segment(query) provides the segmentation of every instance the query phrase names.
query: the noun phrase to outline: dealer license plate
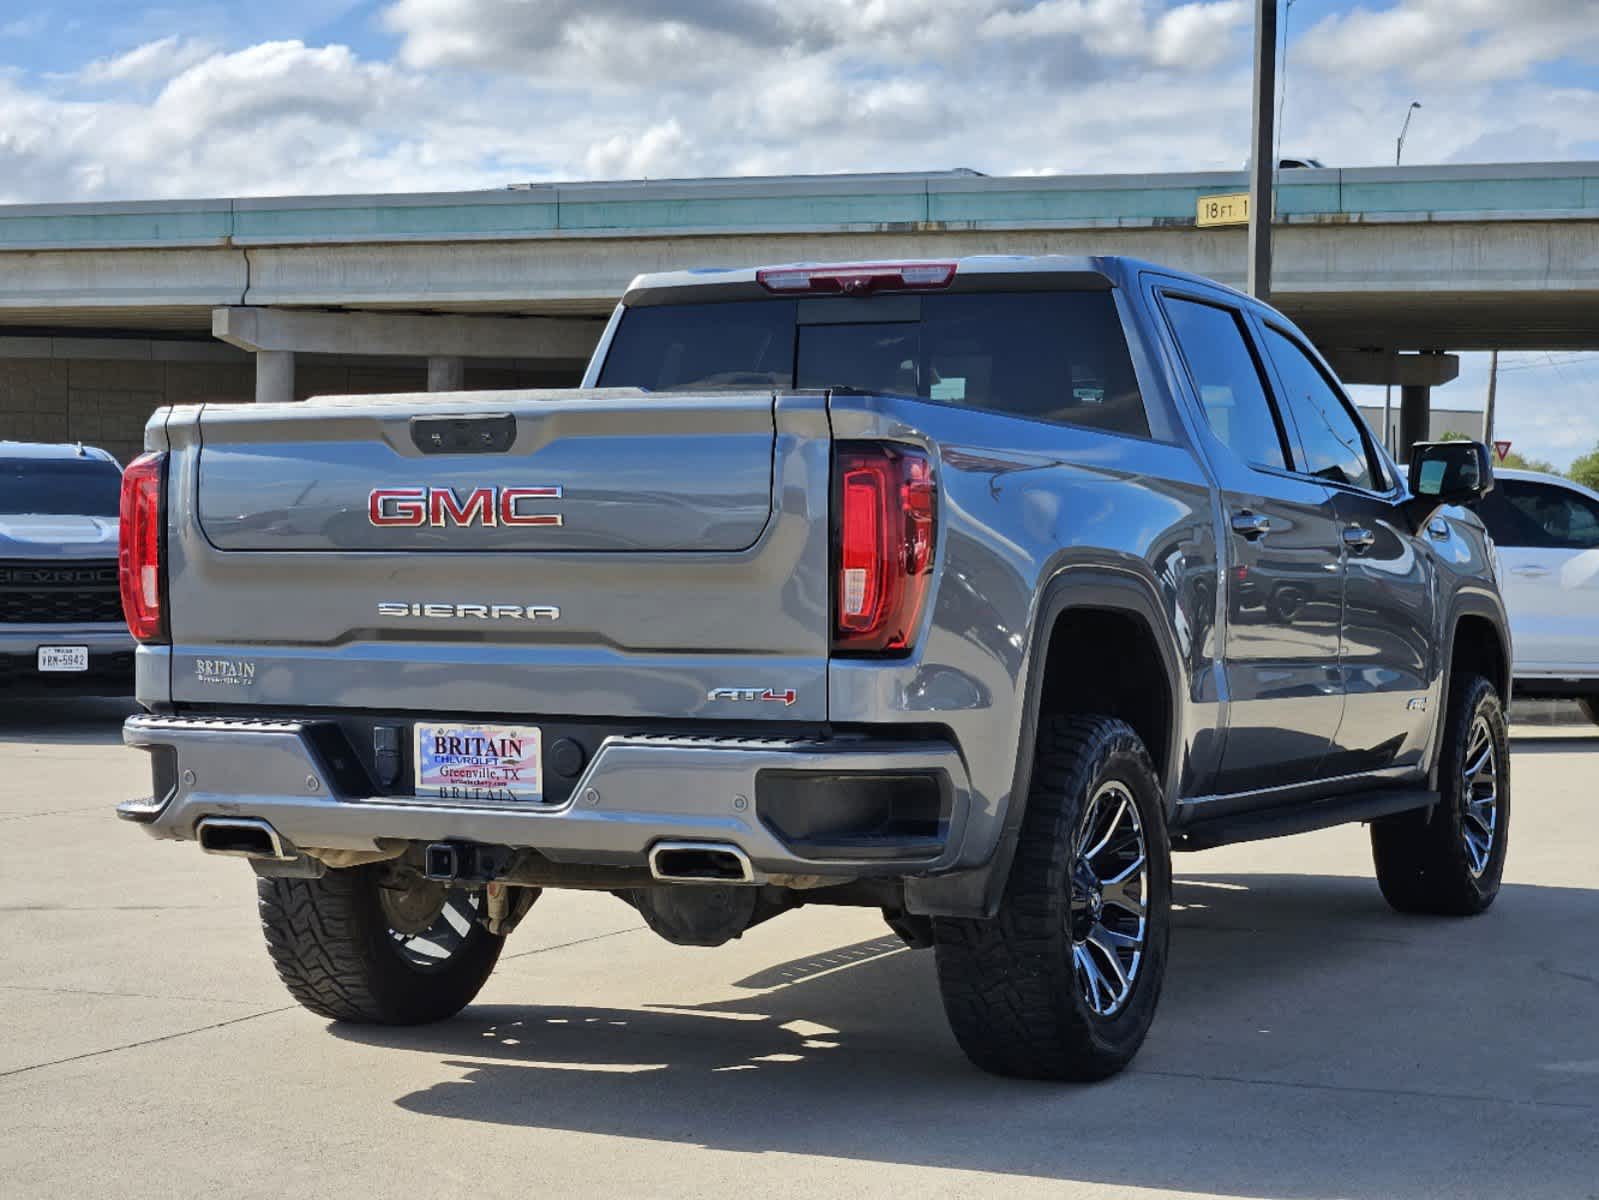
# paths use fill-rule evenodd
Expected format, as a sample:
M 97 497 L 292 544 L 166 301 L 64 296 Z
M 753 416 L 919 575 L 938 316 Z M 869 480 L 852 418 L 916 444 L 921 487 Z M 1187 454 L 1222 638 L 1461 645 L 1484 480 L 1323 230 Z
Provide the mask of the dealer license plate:
M 417 723 L 414 727 L 415 790 L 417 795 L 469 801 L 542 802 L 541 732 L 535 727 Z
M 89 668 L 88 648 L 84 646 L 43 646 L 38 648 L 36 664 L 38 672 L 86 672 Z

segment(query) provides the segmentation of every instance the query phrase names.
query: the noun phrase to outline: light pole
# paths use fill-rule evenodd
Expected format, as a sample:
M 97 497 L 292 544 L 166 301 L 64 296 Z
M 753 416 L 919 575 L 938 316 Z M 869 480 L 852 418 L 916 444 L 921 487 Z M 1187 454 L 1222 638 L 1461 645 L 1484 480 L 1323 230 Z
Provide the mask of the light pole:
M 1247 292 L 1266 303 L 1270 300 L 1271 270 L 1271 240 L 1273 175 L 1275 168 L 1273 130 L 1276 66 L 1278 0 L 1256 0 L 1256 14 L 1253 95 L 1251 179 L 1249 193 Z
M 1403 147 L 1408 128 L 1414 111 L 1422 107 L 1418 101 L 1412 101 L 1407 109 L 1403 125 L 1396 144 L 1396 166 L 1400 165 Z
M 1280 83 L 1275 131 L 1276 146 L 1273 163 L 1275 173 L 1279 168 L 1281 150 L 1283 123 L 1286 101 L 1288 53 L 1288 26 L 1292 8 L 1298 0 L 1286 0 L 1283 12 L 1280 61 L 1278 74 Z M 1274 173 L 1274 186 L 1277 177 Z

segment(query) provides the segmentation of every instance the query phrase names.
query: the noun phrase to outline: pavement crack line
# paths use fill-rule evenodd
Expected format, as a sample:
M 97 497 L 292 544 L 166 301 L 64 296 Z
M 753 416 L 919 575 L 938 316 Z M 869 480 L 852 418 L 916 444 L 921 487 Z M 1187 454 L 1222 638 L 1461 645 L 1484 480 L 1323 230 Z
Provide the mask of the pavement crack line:
M 1584 1112 L 1599 1111 L 1599 1104 L 1574 1101 L 1519 1099 L 1489 1095 L 1415 1089 L 1335 1084 L 1168 1070 L 1145 1070 L 1134 1067 L 1126 1073 L 1130 1076 L 1181 1079 L 1208 1082 L 1225 1082 L 1248 1086 L 1261 1086 L 1351 1094 L 1499 1104 L 1520 1107 L 1545 1107 Z
M 644 930 L 648 926 L 640 925 L 549 946 L 541 947 L 513 954 L 502 955 L 500 961 L 506 961 L 581 945 Z
M 70 1056 L 46 1062 L 33 1064 L 0 1072 L 0 1080 L 48 1068 L 178 1039 L 195 1034 L 211 1031 L 268 1016 L 296 1010 L 300 1006 L 291 1004 L 189 1029 Z
M 0 990 L 34 992 L 63 995 L 73 995 L 112 998 L 144 999 L 167 1002 L 251 1006 L 259 1002 L 246 1000 L 231 1000 L 202 997 L 151 994 L 149 993 L 39 985 L 13 985 L 0 985 Z
M 104 806 L 97 806 L 91 807 L 82 807 L 0 815 L 0 822 L 8 822 L 43 817 L 63 815 L 93 814 L 103 816 L 105 812 Z

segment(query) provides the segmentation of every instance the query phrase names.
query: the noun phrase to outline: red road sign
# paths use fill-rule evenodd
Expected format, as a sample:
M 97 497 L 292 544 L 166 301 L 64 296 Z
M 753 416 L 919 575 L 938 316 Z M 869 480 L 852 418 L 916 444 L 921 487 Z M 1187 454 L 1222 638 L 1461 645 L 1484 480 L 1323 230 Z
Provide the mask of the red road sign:
M 1501 464 L 1505 461 L 1511 448 L 1512 444 L 1510 440 L 1496 440 L 1493 444 L 1496 453 Z

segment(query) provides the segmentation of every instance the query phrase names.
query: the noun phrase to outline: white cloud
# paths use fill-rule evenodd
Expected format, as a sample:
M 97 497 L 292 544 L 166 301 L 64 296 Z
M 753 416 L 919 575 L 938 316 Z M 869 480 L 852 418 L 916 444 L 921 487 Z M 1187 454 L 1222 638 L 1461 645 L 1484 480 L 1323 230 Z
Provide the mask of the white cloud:
M 1239 168 L 1248 154 L 1248 0 L 1040 0 L 486 0 L 390 0 L 381 18 L 399 38 L 392 62 L 367 58 L 346 47 L 277 40 L 226 50 L 175 37 L 160 38 L 45 81 L 0 66 L 0 199 L 31 200 L 489 186 L 530 179 L 971 167 L 992 173 Z M 1387 162 L 1408 100 L 1424 99 L 1406 146 L 1407 162 L 1599 155 L 1599 89 L 1578 83 L 1557 88 L 1535 77 L 1418 88 L 1405 72 L 1416 51 L 1369 46 L 1371 61 L 1404 60 L 1392 70 L 1362 69 L 1357 85 L 1332 49 L 1360 21 L 1392 22 L 1377 32 L 1404 47 L 1408 21 L 1430 35 L 1446 7 L 1473 29 L 1505 31 L 1508 0 L 1404 0 L 1392 8 L 1319 23 L 1290 49 L 1283 146 L 1343 166 Z M 1528 29 L 1564 28 L 1573 4 L 1529 0 Z
M 0 200 L 53 200 L 335 191 L 350 188 L 390 190 L 431 184 L 420 164 L 429 156 L 408 133 L 425 126 L 431 117 L 416 80 L 385 64 L 365 63 L 343 46 L 313 48 L 291 41 L 256 45 L 235 53 L 211 52 L 171 76 L 153 97 L 83 100 L 26 90 L 17 80 L 0 81 Z M 490 181 L 474 147 L 455 146 L 450 169 L 456 185 Z M 155 78 L 141 71 L 125 80 Z
M 89 84 L 163 82 L 216 53 L 216 48 L 206 42 L 170 36 L 154 41 L 148 42 L 118 56 L 95 60 L 79 71 L 79 78 Z
M 416 68 L 484 68 L 522 75 L 539 74 L 592 84 L 610 80 L 643 86 L 714 73 L 731 57 L 757 46 L 786 45 L 796 34 L 784 7 L 762 0 L 658 0 L 644 8 L 624 0 L 397 0 L 384 12 L 384 25 L 402 36 L 401 61 Z
M 1226 61 L 1236 44 L 1234 37 L 1251 22 L 1251 14 L 1244 0 L 1219 0 L 1215 2 L 1183 4 L 1164 13 L 1155 24 L 1153 35 L 1153 60 L 1166 67 L 1195 66 L 1203 68 L 1212 67 Z
M 1405 0 L 1377 11 L 1363 6 L 1323 18 L 1304 37 L 1303 52 L 1308 61 L 1330 73 L 1367 78 L 1372 72 L 1394 70 L 1416 80 L 1453 84 L 1474 84 L 1523 78 L 1538 64 L 1567 57 L 1588 62 L 1599 61 L 1599 16 L 1591 0 Z
M 696 151 L 675 119 L 648 128 L 638 135 L 618 133 L 591 147 L 585 157 L 586 174 L 594 178 L 646 178 L 681 173 L 681 164 L 695 159 Z

